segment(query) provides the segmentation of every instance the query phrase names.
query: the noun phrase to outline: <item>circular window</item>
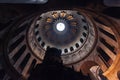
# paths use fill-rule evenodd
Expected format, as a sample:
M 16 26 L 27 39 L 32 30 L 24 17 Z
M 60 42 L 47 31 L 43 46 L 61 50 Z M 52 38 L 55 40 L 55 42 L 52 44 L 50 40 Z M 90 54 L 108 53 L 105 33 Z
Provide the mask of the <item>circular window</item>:
M 58 31 L 64 31 L 65 29 L 65 24 L 63 23 L 57 23 L 56 28 Z

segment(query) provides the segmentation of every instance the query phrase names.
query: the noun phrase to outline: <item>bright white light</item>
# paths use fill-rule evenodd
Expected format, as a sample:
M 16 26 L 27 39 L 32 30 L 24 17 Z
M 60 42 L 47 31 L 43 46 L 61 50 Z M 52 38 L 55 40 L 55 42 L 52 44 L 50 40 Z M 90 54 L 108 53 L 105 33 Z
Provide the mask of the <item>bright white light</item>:
M 59 31 L 64 31 L 65 29 L 65 24 L 63 23 L 59 23 L 56 25 L 56 29 Z

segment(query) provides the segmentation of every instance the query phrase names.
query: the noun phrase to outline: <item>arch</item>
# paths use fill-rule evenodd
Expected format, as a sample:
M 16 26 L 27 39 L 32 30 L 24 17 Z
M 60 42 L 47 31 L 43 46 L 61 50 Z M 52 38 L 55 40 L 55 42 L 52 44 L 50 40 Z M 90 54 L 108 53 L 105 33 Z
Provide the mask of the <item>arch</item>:
M 118 71 L 117 74 L 118 79 L 120 79 L 120 71 Z
M 90 68 L 93 66 L 97 66 L 98 64 L 96 62 L 92 61 L 88 61 L 84 62 L 80 68 L 80 69 L 84 75 L 88 75 L 89 71 L 90 73 Z

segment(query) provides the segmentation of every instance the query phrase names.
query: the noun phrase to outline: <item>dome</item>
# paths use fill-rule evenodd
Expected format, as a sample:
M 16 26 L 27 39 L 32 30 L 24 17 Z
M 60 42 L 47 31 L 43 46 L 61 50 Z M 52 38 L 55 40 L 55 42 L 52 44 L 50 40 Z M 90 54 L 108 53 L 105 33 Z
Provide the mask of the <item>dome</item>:
M 74 63 L 81 60 L 87 56 L 92 49 L 93 45 L 94 47 L 95 39 L 95 29 L 93 25 L 91 24 L 90 24 L 89 20 L 86 19 L 86 17 L 84 17 L 84 15 L 77 11 L 67 10 L 58 10 L 56 11 L 50 11 L 37 16 L 33 22 L 29 30 L 28 35 L 29 37 L 28 42 L 30 45 L 31 49 L 33 49 L 33 45 L 35 44 L 37 45 L 36 50 L 37 51 L 33 50 L 33 51 L 36 56 L 38 56 L 39 59 L 43 59 L 44 55 L 45 55 L 44 52 L 45 52 L 47 48 L 51 47 L 55 47 L 61 50 L 62 52 L 61 56 L 63 60 L 64 64 L 69 64 Z M 65 30 L 61 31 L 57 30 L 57 27 L 62 27 L 63 25 L 64 29 Z M 34 43 L 30 43 L 31 39 L 34 40 Z

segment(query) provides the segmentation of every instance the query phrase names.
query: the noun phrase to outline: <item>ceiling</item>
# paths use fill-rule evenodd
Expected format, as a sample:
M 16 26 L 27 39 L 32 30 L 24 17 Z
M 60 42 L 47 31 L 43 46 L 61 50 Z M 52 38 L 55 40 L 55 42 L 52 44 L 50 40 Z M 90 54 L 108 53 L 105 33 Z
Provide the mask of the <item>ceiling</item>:
M 30 3 L 35 4 L 44 4 L 48 2 L 49 1 L 51 0 L 0 0 L 0 3 L 23 3 L 32 4 Z M 120 7 L 120 0 L 102 0 L 100 1 L 104 1 L 103 2 L 106 6 L 115 7 Z M 83 1 L 87 1 L 89 0 L 85 0 Z M 93 1 L 93 2 L 95 1 L 91 0 L 89 1 Z M 71 1 L 73 0 L 68 0 Z M 78 0 L 74 0 L 76 1 Z M 84 0 L 80 0 L 82 1 Z

